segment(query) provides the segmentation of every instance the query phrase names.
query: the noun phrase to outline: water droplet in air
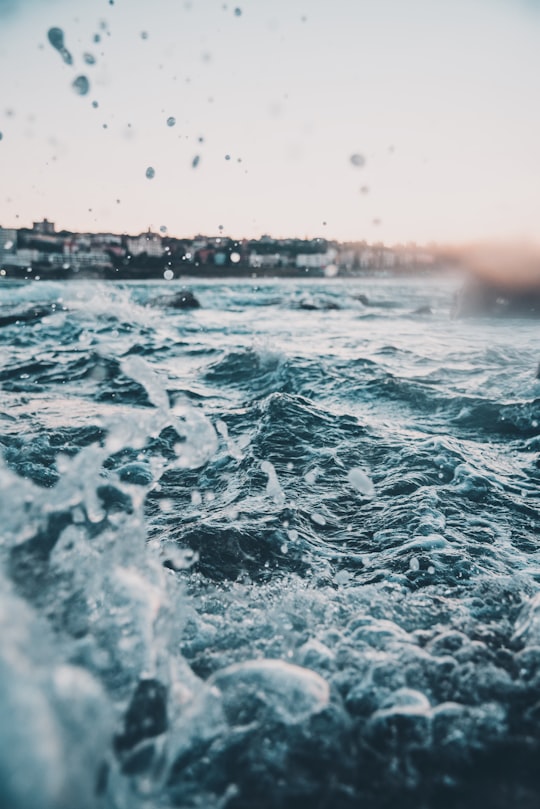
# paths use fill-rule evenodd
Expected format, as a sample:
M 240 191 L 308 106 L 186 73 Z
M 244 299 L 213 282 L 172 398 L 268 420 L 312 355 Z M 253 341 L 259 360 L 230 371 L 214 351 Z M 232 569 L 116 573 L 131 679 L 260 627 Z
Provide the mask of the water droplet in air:
M 62 29 L 53 27 L 48 30 L 48 38 L 50 43 L 55 49 L 59 49 L 63 48 L 64 44 L 64 35 Z
M 225 160 L 227 161 L 230 161 L 231 157 L 230 154 L 226 154 L 225 156 Z
M 50 43 L 60 54 L 63 60 L 67 64 L 72 65 L 73 61 L 72 56 L 65 46 L 64 41 L 64 34 L 62 29 L 55 27 L 51 27 L 48 32 L 48 39 Z
M 165 233 L 167 232 L 167 227 L 163 225 L 161 226 L 160 227 L 160 232 Z
M 231 263 L 235 264 L 240 262 L 241 257 L 239 253 L 233 251 L 230 255 L 230 259 Z
M 83 54 L 83 59 L 86 64 L 91 65 L 95 65 L 96 61 L 95 57 L 90 53 L 87 52 Z
M 234 15 L 238 17 L 242 15 L 242 10 L 240 7 L 236 7 L 234 10 Z
M 168 127 L 174 127 L 176 123 L 176 121 L 175 117 L 171 116 L 169 117 L 168 117 L 166 122 Z
M 141 39 L 146 40 L 148 39 L 148 32 L 144 31 L 140 34 Z
M 87 77 L 83 75 L 79 75 L 72 83 L 72 87 L 77 94 L 81 95 L 85 95 L 89 92 L 90 84 Z
M 351 164 L 356 167 L 362 167 L 365 165 L 366 161 L 364 156 L 358 153 L 355 153 L 351 155 L 350 160 Z
M 93 101 L 92 103 L 92 107 L 94 108 L 98 108 L 99 105 L 97 101 Z
M 369 186 L 365 185 L 362 185 L 360 189 L 360 193 L 365 194 L 367 194 L 369 191 Z
M 200 157 L 201 156 L 197 155 L 193 158 L 192 163 L 192 168 L 196 169 L 200 162 Z
M 3 134 L 4 133 L 0 132 L 0 142 L 3 138 Z
M 171 280 L 174 278 L 174 274 L 172 270 L 168 269 L 164 271 L 163 276 L 165 280 Z
M 146 169 L 145 175 L 147 179 L 153 179 L 155 175 L 155 169 L 151 166 Z

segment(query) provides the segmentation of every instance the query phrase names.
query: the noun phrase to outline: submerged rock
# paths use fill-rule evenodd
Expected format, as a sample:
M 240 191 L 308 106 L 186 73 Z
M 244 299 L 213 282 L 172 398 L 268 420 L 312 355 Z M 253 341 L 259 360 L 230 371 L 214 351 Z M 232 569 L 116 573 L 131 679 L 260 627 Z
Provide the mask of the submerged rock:
M 329 300 L 315 300 L 307 298 L 301 300 L 298 304 L 299 309 L 311 311 L 325 311 L 338 310 L 341 308 L 337 302 Z
M 184 289 L 172 295 L 166 295 L 155 298 L 150 301 L 150 305 L 175 309 L 183 309 L 200 308 L 200 302 L 190 290 Z

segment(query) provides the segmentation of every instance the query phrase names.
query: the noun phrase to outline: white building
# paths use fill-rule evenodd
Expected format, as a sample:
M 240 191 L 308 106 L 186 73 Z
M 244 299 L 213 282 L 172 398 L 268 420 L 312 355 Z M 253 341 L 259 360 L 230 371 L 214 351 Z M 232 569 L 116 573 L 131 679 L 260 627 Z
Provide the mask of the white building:
M 296 268 L 317 269 L 324 269 L 335 262 L 337 255 L 337 251 L 335 248 L 331 248 L 323 253 L 299 254 L 296 257 Z
M 145 253 L 149 256 L 154 257 L 162 257 L 164 252 L 161 238 L 158 234 L 154 234 L 149 231 L 136 237 L 128 237 L 126 241 L 127 250 L 130 255 L 135 256 Z
M 89 251 L 67 254 L 51 254 L 48 259 L 53 267 L 61 267 L 75 271 L 91 267 L 112 267 L 110 256 L 106 252 L 98 251 Z
M 249 266 L 256 269 L 261 268 L 272 269 L 281 266 L 282 262 L 282 257 L 280 253 L 271 253 L 271 254 L 251 252 L 248 260 Z

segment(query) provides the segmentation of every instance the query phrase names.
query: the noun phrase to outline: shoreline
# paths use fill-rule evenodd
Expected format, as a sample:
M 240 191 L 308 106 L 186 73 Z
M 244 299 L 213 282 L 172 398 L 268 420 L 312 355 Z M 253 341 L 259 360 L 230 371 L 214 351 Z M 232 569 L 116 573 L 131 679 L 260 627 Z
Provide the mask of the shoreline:
M 318 268 L 256 268 L 246 265 L 238 265 L 234 267 L 194 267 L 187 270 L 183 267 L 181 272 L 168 268 L 158 271 L 141 268 L 86 268 L 75 271 L 70 269 L 51 269 L 47 267 L 34 266 L 31 268 L 3 267 L 0 283 L 4 281 L 84 281 L 90 280 L 105 281 L 169 281 L 223 279 L 250 280 L 259 278 L 309 280 L 318 279 L 331 281 L 337 279 L 388 278 L 428 277 L 445 276 L 453 269 L 444 265 L 426 268 L 417 266 L 397 269 L 391 268 L 368 268 L 356 270 L 340 269 L 334 274 L 328 275 Z M 164 277 L 168 269 L 173 273 L 172 277 Z

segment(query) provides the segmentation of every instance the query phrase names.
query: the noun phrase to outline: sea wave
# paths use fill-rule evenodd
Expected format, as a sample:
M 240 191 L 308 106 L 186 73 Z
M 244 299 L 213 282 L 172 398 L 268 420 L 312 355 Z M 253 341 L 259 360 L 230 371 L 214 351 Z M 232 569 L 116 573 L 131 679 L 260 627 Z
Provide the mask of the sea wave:
M 399 288 L 381 280 L 359 288 L 332 282 L 206 282 L 195 289 L 201 309 L 175 312 L 146 305 L 163 294 L 166 284 L 96 286 L 51 284 L 4 287 L 10 313 L 61 301 L 61 310 L 1 328 L 0 499 L 2 517 L 0 623 L 0 802 L 12 809 L 167 807 L 391 807 L 537 806 L 538 798 L 540 650 L 539 384 L 532 373 L 540 346 L 532 325 L 450 321 L 451 286 L 412 279 Z M 316 308 L 298 308 L 308 298 L 322 304 Z M 433 314 L 413 316 L 428 301 Z M 325 309 L 324 301 L 339 301 L 340 310 Z M 357 295 L 387 306 L 366 305 Z

